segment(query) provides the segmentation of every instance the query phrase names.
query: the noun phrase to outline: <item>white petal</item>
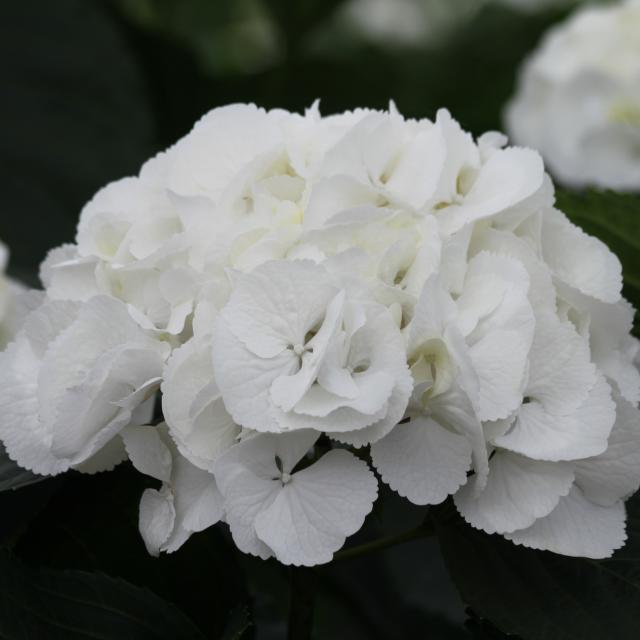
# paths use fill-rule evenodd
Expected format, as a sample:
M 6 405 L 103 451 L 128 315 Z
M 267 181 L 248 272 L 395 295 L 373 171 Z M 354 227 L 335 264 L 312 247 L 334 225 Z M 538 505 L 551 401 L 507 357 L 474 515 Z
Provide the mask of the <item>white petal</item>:
M 221 315 L 229 325 L 232 333 L 255 355 L 264 358 L 271 358 L 281 353 L 287 346 L 305 343 L 305 335 L 314 328 L 318 322 L 323 319 L 328 305 L 339 291 L 332 285 L 326 270 L 308 261 L 274 261 L 262 265 L 251 273 L 240 277 L 228 303 Z
M 334 552 L 342 546 L 346 538 L 360 529 L 377 496 L 377 481 L 364 462 L 344 450 L 334 450 L 326 454 L 318 461 L 309 467 L 293 475 L 289 483 L 281 488 L 275 500 L 256 517 L 256 531 L 260 539 L 272 549 L 281 563 L 310 566 L 330 561 Z
M 407 375 L 400 378 L 393 390 L 386 406 L 386 416 L 369 426 L 358 430 L 339 433 L 334 431 L 330 432 L 331 437 L 340 442 L 356 447 L 361 447 L 378 441 L 393 429 L 403 417 L 409 399 L 413 388 L 411 376 L 407 369 Z
M 443 427 L 430 418 L 419 417 L 397 425 L 388 435 L 371 446 L 371 455 L 373 464 L 382 477 L 383 481 L 402 496 L 419 505 L 438 504 L 455 492 L 467 481 L 467 472 L 471 465 L 471 446 L 466 438 Z
M 558 505 L 551 514 L 535 522 L 531 527 L 504 535 L 509 539 L 518 544 L 536 549 L 547 550 L 564 555 L 597 559 L 610 557 L 615 550 L 623 546 L 626 540 L 625 525 L 626 516 L 624 504 L 620 502 L 610 506 L 601 506 L 588 501 L 579 488 L 574 487 L 569 494 L 561 499 Z
M 455 233 L 464 226 L 481 219 L 501 212 L 521 202 L 533 194 L 542 186 L 544 173 L 543 164 L 539 154 L 529 149 L 510 148 L 494 152 L 480 170 L 478 176 L 462 204 L 451 206 L 439 212 L 438 217 L 444 232 L 448 235 Z
M 124 429 L 122 436 L 128 456 L 135 468 L 142 473 L 150 476 L 165 483 L 170 481 L 172 466 L 172 458 L 171 451 L 164 442 L 161 431 L 161 427 L 147 426 L 135 426 Z
M 174 351 L 164 370 L 162 389 L 163 393 L 162 400 L 164 416 L 173 437 L 182 454 L 194 464 L 202 469 L 211 470 L 213 463 L 219 454 L 235 443 L 240 430 L 226 410 L 214 378 L 210 339 L 202 338 L 193 338 Z
M 575 410 L 567 414 L 560 414 L 547 411 L 542 403 L 535 401 L 523 405 L 518 413 L 518 418 L 509 432 L 495 439 L 495 443 L 499 446 L 535 459 L 544 460 L 574 460 L 599 454 L 605 451 L 615 418 L 615 406 L 611 398 L 611 389 L 600 374 L 584 403 Z
M 149 375 L 138 381 L 140 385 L 150 378 L 160 374 L 165 345 L 149 338 L 130 317 L 124 304 L 116 299 L 105 296 L 98 296 L 81 305 L 75 321 L 61 332 L 49 346 L 45 353 L 39 379 L 38 392 L 43 418 L 46 422 L 53 419 L 57 411 L 57 403 L 64 395 L 65 391 L 84 382 L 88 371 L 107 351 L 128 345 L 144 348 L 156 353 L 158 357 L 156 364 L 161 367 L 153 375 Z M 122 396 L 109 399 L 119 400 Z
M 572 324 L 560 321 L 554 314 L 544 312 L 536 315 L 536 326 L 530 358 L 530 371 L 526 394 L 542 403 L 547 410 L 553 413 L 566 413 L 580 406 L 585 400 L 596 379 L 596 371 L 590 360 L 589 347 L 584 338 L 579 335 Z
M 173 504 L 173 497 L 169 491 L 165 490 L 159 491 L 152 489 L 146 489 L 141 497 L 139 517 L 139 530 L 149 554 L 157 557 L 162 547 L 173 531 L 175 516 L 175 512 Z
M 529 276 L 522 263 L 517 260 L 483 251 L 474 256 L 470 261 L 466 272 L 463 291 L 456 303 L 460 316 L 457 321 L 461 331 L 472 339 L 477 339 L 495 329 L 521 329 L 524 338 L 530 340 L 533 332 L 533 313 L 527 298 L 529 287 Z
M 182 139 L 172 150 L 168 179 L 170 188 L 177 193 L 184 195 L 207 195 L 215 201 L 220 198 L 224 190 L 246 167 L 251 160 L 276 148 L 283 143 L 282 133 L 277 123 L 277 114 L 269 114 L 253 105 L 234 104 L 212 110 L 197 123 L 191 133 Z M 216 153 L 211 153 L 211 149 L 216 149 Z
M 610 505 L 633 494 L 640 485 L 640 411 L 634 405 L 619 397 L 616 400 L 616 420 L 609 439 L 607 450 L 598 456 L 581 461 L 576 464 L 576 482 L 590 501 L 603 505 Z
M 554 309 L 556 302 L 556 293 L 549 269 L 545 263 L 541 261 L 531 245 L 524 239 L 509 231 L 503 231 L 489 227 L 484 232 L 474 231 L 474 249 L 486 251 L 515 259 L 525 267 L 529 281 L 529 289 L 528 296 L 533 309 Z
M 63 332 L 76 320 L 80 306 L 78 303 L 66 301 L 51 301 L 45 298 L 42 304 L 26 317 L 24 326 L 25 334 L 33 349 L 34 353 L 40 358 L 44 356 L 50 344 L 57 336 Z
M 219 316 L 213 336 L 213 360 L 216 383 L 222 395 L 226 409 L 237 424 L 259 431 L 279 431 L 280 427 L 272 413 L 269 395 L 269 390 L 274 380 L 281 375 L 294 371 L 298 361 L 293 352 L 286 350 L 275 357 L 266 359 L 258 358 L 236 338 L 225 318 Z
M 432 275 L 425 283 L 415 308 L 412 320 L 409 326 L 408 352 L 410 353 L 419 347 L 422 342 L 434 337 L 441 337 L 444 333 L 446 326 L 450 324 L 457 315 L 457 310 L 453 300 L 442 284 L 439 276 Z
M 47 291 L 47 295 L 52 299 L 61 300 L 72 300 L 85 301 L 98 294 L 103 293 L 96 275 L 96 271 L 99 267 L 98 259 L 91 257 L 83 258 L 79 256 L 77 247 L 73 245 L 64 245 L 50 251 L 40 267 L 40 277 Z
M 489 471 L 488 452 L 482 425 L 478 418 L 467 394 L 459 385 L 453 384 L 447 391 L 431 399 L 428 404 L 428 408 L 434 419 L 441 424 L 463 435 L 471 445 L 472 455 L 472 466 L 474 473 L 474 484 L 477 491 L 481 491 L 485 485 Z
M 270 395 L 274 404 L 285 412 L 289 411 L 298 404 L 308 391 L 315 380 L 331 343 L 334 339 L 343 319 L 345 296 L 345 292 L 340 290 L 328 304 L 324 318 L 320 327 L 315 335 L 306 345 L 313 350 L 303 354 L 299 370 L 293 374 L 278 377 L 271 386 Z
M 67 470 L 70 465 L 69 461 L 56 459 L 51 453 L 49 445 L 50 435 L 40 420 L 38 414 L 37 383 L 40 362 L 26 336 L 22 333 L 4 352 L 0 353 L 0 436 L 10 458 L 16 461 L 20 466 L 43 475 L 53 475 Z
M 479 380 L 478 398 L 476 404 L 479 419 L 483 421 L 492 421 L 506 418 L 520 405 L 523 396 L 524 382 L 530 345 L 520 332 L 497 330 L 484 337 L 470 348 L 469 353 Z
M 188 538 L 192 533 L 202 531 L 218 522 L 223 517 L 223 499 L 218 489 L 213 475 L 194 466 L 186 459 L 179 455 L 174 460 L 171 481 L 171 488 L 174 499 L 175 517 L 174 529 L 171 536 L 163 545 L 163 550 L 170 553 L 176 551 Z
M 567 495 L 573 483 L 574 475 L 571 463 L 560 463 L 535 461 L 513 453 L 497 450 L 490 460 L 490 470 L 486 487 L 478 496 L 474 495 L 472 484 L 463 487 L 454 498 L 456 506 L 467 522 L 488 533 L 503 533 L 525 528 L 534 523 L 537 519 L 547 515 L 555 508 L 561 497 Z
M 406 363 L 403 339 L 388 310 L 380 304 L 362 304 L 366 316 L 366 323 L 355 331 L 351 339 L 346 363 L 354 368 L 365 362 L 368 367 L 364 372 L 354 373 L 353 378 L 359 390 L 357 397 L 351 399 L 329 394 L 317 385 L 313 386 L 291 412 L 276 412 L 277 421 L 283 428 L 292 429 L 310 428 L 323 430 L 347 442 L 354 442 L 346 433 L 372 427 L 374 432 L 367 434 L 364 442 L 369 442 L 384 435 L 401 419 L 409 397 L 411 385 L 411 377 Z
M 127 453 L 122 438 L 118 435 L 113 438 L 95 454 L 80 464 L 73 467 L 77 470 L 82 473 L 92 474 L 112 470 L 119 464 L 127 459 Z
M 342 408 L 349 408 L 366 416 L 376 415 L 386 404 L 393 390 L 395 383 L 393 376 L 388 374 L 384 371 L 373 371 L 354 377 L 357 388 L 357 394 L 353 399 L 342 397 L 329 392 L 317 384 L 313 385 L 295 406 L 295 412 L 317 418 L 324 418 Z M 355 428 L 355 424 L 349 428 Z
M 466 170 L 476 170 L 480 160 L 478 149 L 471 135 L 467 132 L 463 131 L 458 122 L 454 120 L 447 109 L 438 109 L 436 116 L 435 125 L 442 133 L 446 142 L 447 150 L 446 160 L 439 183 L 437 192 L 434 197 L 435 203 L 442 201 L 449 202 L 458 194 L 459 180 L 460 175 Z
M 271 549 L 257 538 L 254 526 L 256 516 L 275 499 L 280 489 L 279 470 L 276 464 L 276 447 L 275 436 L 258 435 L 232 447 L 218 457 L 214 467 L 216 482 L 223 497 L 226 516 L 235 543 L 241 551 L 266 559 L 272 555 Z
M 159 380 L 154 377 L 162 371 L 162 359 L 161 354 L 152 350 L 122 347 L 110 350 L 99 359 L 90 370 L 81 384 L 72 387 L 58 400 L 55 420 L 51 425 L 52 435 L 51 448 L 58 457 L 68 457 L 76 464 L 85 460 L 94 453 L 130 422 L 132 408 L 144 402 L 155 393 Z
M 586 294 L 608 303 L 619 301 L 622 287 L 622 268 L 619 260 L 601 240 L 587 234 L 569 221 L 563 213 L 551 208 L 544 214 L 542 232 L 542 250 L 544 259 L 558 278 Z
M 407 204 L 418 211 L 433 196 L 439 181 L 444 165 L 447 151 L 445 141 L 439 128 L 433 127 L 413 136 L 403 151 L 389 178 L 385 184 L 385 188 L 399 201 Z
M 629 402 L 637 404 L 640 400 L 640 372 L 635 364 L 630 359 L 630 354 L 637 350 L 637 340 L 630 337 L 627 343 L 628 347 L 624 352 L 616 351 L 609 352 L 606 357 L 597 360 L 594 356 L 594 360 L 598 365 L 599 369 L 614 383 L 622 396 Z
M 378 195 L 372 188 L 368 187 L 345 175 L 336 175 L 321 180 L 313 186 L 305 212 L 303 225 L 305 230 L 321 229 L 336 214 L 353 209 L 360 206 L 374 204 Z
M 129 398 L 125 399 L 125 404 L 131 411 L 131 425 L 147 425 L 152 423 L 155 410 L 156 399 L 155 392 L 157 389 L 161 379 L 151 379 L 153 380 L 148 382 L 145 389 L 145 385 L 136 392 L 141 393 L 142 391 L 149 392 L 152 385 L 154 389 L 153 394 L 141 403 L 131 410 L 131 405 L 129 405 Z

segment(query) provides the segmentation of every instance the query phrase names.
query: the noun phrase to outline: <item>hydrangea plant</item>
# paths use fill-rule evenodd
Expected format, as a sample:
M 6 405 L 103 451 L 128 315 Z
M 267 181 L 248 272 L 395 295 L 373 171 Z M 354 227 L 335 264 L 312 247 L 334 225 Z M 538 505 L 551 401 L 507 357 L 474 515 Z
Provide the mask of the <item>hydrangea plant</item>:
M 149 553 L 175 552 L 192 534 L 224 520 L 240 551 L 294 565 L 326 564 L 371 512 L 381 481 L 415 505 L 437 505 L 450 496 L 469 525 L 521 545 L 571 556 L 606 558 L 625 543 L 625 500 L 640 486 L 640 375 L 633 363 L 638 343 L 630 334 L 634 310 L 622 297 L 621 263 L 603 243 L 575 226 L 554 205 L 554 188 L 536 151 L 506 145 L 506 137 L 492 131 L 475 140 L 443 109 L 433 121 L 405 119 L 392 104 L 387 112 L 362 109 L 323 118 L 315 104 L 303 115 L 239 104 L 212 110 L 184 138 L 143 165 L 139 175 L 106 185 L 82 210 L 75 243 L 52 250 L 40 267 L 44 291 L 0 359 L 0 435 L 10 457 L 36 474 L 55 475 L 72 468 L 89 473 L 110 469 L 126 459 L 160 484 L 143 492 L 139 528 Z M 162 417 L 153 408 L 161 397 Z

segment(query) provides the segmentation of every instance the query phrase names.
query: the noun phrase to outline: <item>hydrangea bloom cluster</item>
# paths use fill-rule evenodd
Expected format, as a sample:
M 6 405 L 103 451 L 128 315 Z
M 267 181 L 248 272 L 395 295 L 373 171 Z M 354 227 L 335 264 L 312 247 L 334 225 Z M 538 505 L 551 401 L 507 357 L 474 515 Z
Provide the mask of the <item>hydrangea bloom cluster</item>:
M 144 165 L 139 175 L 107 185 L 83 208 L 75 244 L 54 249 L 41 266 L 45 295 L 0 359 L 0 435 L 10 455 L 21 465 L 40 474 L 109 469 L 127 457 L 139 471 L 158 480 L 158 488 L 145 490 L 140 506 L 140 529 L 149 552 L 174 551 L 192 534 L 223 520 L 241 551 L 295 565 L 325 563 L 362 524 L 378 495 L 378 478 L 416 505 L 436 505 L 450 496 L 469 524 L 527 546 L 575 556 L 606 557 L 625 542 L 625 499 L 640 485 L 640 376 L 632 363 L 638 344 L 630 335 L 633 310 L 621 296 L 621 264 L 603 243 L 579 230 L 554 205 L 553 187 L 535 150 L 507 147 L 504 136 L 490 132 L 475 140 L 443 109 L 433 121 L 404 119 L 392 105 L 388 112 L 360 110 L 323 118 L 315 105 L 303 115 L 236 104 L 211 111 L 179 142 Z M 164 422 L 152 424 L 153 402 L 161 395 Z
M 605 6 L 585 7 L 579 10 L 564 23 L 552 28 L 539 47 L 526 62 L 521 74 L 518 90 L 506 111 L 507 127 L 516 143 L 534 146 L 540 150 L 553 174 L 566 184 L 579 187 L 590 185 L 621 190 L 640 190 L 640 0 L 628 0 Z

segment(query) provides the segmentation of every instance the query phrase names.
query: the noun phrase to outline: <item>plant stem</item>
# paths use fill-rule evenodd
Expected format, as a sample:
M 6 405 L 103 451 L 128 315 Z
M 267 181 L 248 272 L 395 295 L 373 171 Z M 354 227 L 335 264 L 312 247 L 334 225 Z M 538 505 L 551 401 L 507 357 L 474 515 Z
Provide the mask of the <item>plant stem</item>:
M 333 561 L 345 560 L 360 556 L 416 539 L 433 535 L 434 531 L 430 524 L 426 522 L 419 526 L 401 533 L 381 538 L 368 543 L 342 550 L 334 554 Z
M 288 632 L 288 640 L 310 640 L 312 636 L 314 607 L 317 587 L 317 577 L 312 569 L 305 567 L 290 567 L 290 602 Z

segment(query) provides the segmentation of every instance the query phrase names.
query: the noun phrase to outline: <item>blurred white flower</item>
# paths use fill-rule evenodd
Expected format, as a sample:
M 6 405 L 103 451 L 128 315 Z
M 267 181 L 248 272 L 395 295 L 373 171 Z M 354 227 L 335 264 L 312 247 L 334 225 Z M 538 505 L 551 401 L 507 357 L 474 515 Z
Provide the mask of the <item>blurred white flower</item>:
M 387 46 L 426 47 L 437 45 L 445 41 L 454 29 L 470 21 L 483 6 L 492 0 L 457 0 L 453 3 L 449 0 L 351 0 L 338 13 L 338 17 L 353 31 L 364 39 Z
M 19 283 L 9 278 L 6 274 L 9 258 L 9 252 L 5 245 L 0 242 L 0 350 L 4 349 L 15 336 L 19 330 L 27 313 L 39 303 L 40 294 L 28 291 Z
M 628 0 L 619 4 L 581 8 L 563 24 L 553 27 L 540 46 L 523 65 L 517 92 L 506 109 L 507 128 L 515 143 L 539 149 L 555 177 L 568 185 L 579 187 L 587 185 L 624 190 L 640 190 L 640 1 Z
M 576 3 L 580 0 L 373 0 L 350 0 L 338 11 L 337 24 L 346 26 L 350 31 L 365 40 L 384 46 L 420 48 L 434 47 L 446 43 L 454 31 L 469 24 L 477 14 L 487 6 L 498 5 L 508 6 L 519 11 L 535 12 Z

